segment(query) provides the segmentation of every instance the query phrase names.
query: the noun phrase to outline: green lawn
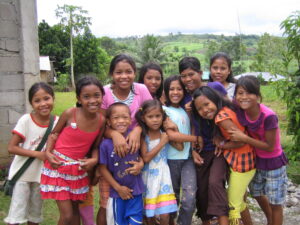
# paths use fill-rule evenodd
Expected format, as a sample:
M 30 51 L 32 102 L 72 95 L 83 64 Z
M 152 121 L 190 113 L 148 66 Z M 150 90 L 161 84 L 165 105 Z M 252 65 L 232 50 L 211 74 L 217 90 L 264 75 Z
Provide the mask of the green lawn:
M 287 120 L 285 112 L 286 108 L 284 102 L 279 99 L 276 94 L 275 87 L 271 85 L 267 86 L 262 86 L 263 102 L 265 104 L 274 110 L 278 115 L 281 129 L 282 145 L 287 148 L 291 143 L 291 137 L 286 135 Z M 75 105 L 76 102 L 75 93 L 73 92 L 66 93 L 56 92 L 55 105 L 53 112 L 54 115 L 59 115 L 66 109 Z M 44 221 L 41 225 L 54 225 L 57 221 L 59 216 L 56 204 L 54 200 L 46 200 L 44 203 L 43 213 L 44 217 Z M 4 196 L 2 192 L 0 192 L 0 225 L 4 224 L 3 220 L 7 213 L 10 201 L 10 197 Z M 298 183 L 300 183 L 300 162 L 291 162 L 288 168 L 288 173 L 291 178 Z M 95 210 L 97 213 L 98 207 L 99 195 L 98 190 L 95 186 L 95 200 L 94 198 L 95 206 Z

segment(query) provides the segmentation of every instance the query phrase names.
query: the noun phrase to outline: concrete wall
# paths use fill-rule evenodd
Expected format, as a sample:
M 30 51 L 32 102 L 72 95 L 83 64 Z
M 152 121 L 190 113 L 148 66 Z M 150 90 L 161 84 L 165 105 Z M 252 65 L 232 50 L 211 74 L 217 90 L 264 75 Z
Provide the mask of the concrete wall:
M 0 166 L 6 164 L 10 158 L 7 152 L 7 144 L 11 136 L 11 131 L 22 114 L 26 112 L 30 112 L 31 108 L 27 100 L 28 90 L 33 83 L 40 80 L 39 71 L 39 63 L 38 34 L 37 23 L 36 0 L 1 0 L 0 3 Z

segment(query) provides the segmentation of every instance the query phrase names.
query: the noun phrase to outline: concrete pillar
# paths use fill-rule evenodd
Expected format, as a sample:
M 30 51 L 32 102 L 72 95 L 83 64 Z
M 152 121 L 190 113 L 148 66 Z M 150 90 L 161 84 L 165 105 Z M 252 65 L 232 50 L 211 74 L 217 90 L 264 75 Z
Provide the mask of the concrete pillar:
M 22 114 L 32 111 L 27 99 L 28 91 L 33 83 L 40 80 L 39 71 L 39 60 L 38 37 L 36 0 L 1 0 L 0 3 L 0 84 L 0 167 L 8 161 L 9 157 L 7 150 L 7 146 L 8 142 L 11 137 L 11 131 Z

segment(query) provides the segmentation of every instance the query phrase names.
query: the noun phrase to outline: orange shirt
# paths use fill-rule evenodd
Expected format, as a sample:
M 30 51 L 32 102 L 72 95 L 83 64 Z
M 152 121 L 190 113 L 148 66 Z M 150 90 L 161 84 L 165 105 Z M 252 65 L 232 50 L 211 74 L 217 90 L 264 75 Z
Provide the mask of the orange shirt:
M 223 153 L 226 160 L 233 170 L 239 172 L 246 172 L 251 170 L 255 168 L 255 157 L 253 147 L 248 144 L 246 144 L 241 147 L 232 149 L 226 149 Z M 220 110 L 215 119 L 216 126 L 217 125 L 222 121 L 229 119 L 235 124 L 237 128 L 246 133 L 246 129 L 239 122 L 237 118 L 236 113 L 227 107 L 224 107 L 224 108 Z M 222 134 L 226 140 L 230 140 L 230 136 L 226 130 L 221 127 L 219 127 L 221 131 Z

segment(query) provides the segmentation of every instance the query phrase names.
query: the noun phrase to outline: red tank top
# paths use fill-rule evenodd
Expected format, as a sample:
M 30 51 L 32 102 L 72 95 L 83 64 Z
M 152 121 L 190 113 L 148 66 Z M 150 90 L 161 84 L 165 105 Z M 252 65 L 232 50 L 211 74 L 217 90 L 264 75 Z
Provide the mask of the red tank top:
M 99 134 L 101 129 L 101 126 L 97 131 L 91 132 L 86 132 L 79 129 L 76 123 L 76 108 L 74 108 L 74 114 L 73 112 L 74 119 L 74 123 L 73 121 L 72 126 L 68 126 L 64 127 L 64 128 L 58 137 L 58 138 L 55 144 L 55 150 L 75 160 L 81 159 L 85 157 L 89 151 L 92 145 Z M 102 121 L 101 120 L 101 115 L 100 118 L 100 126 Z

